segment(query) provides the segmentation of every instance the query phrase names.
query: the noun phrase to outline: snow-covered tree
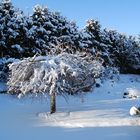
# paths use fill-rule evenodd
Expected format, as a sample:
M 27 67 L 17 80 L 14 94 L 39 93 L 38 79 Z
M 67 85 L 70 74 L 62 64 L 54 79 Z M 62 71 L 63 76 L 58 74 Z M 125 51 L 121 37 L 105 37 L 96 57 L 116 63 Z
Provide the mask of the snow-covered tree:
M 50 32 L 45 30 L 44 26 L 46 21 L 45 13 L 44 10 L 48 11 L 47 10 L 47 8 L 45 8 L 43 9 L 40 5 L 35 5 L 33 9 L 33 13 L 31 17 L 29 17 L 29 23 L 30 23 L 28 27 L 29 27 L 29 30 L 27 34 L 28 39 L 29 47 L 32 48 L 32 53 L 34 54 L 38 53 L 41 54 L 45 54 L 45 52 L 49 46 L 47 46 L 49 39 L 48 35 Z
M 32 56 L 36 54 L 46 55 L 51 54 L 59 54 L 63 52 L 74 53 L 80 51 L 92 54 L 96 58 L 102 58 L 104 61 L 104 66 L 114 66 L 120 68 L 120 71 L 123 72 L 134 71 L 134 66 L 138 68 L 140 55 L 139 50 L 138 43 L 135 38 L 131 37 L 127 37 L 126 35 L 121 34 L 114 30 L 101 29 L 101 24 L 97 21 L 92 19 L 87 21 L 87 23 L 84 29 L 79 31 L 75 23 L 70 21 L 65 17 L 58 12 L 54 12 L 50 11 L 47 7 L 43 7 L 39 5 L 36 5 L 33 10 L 33 14 L 29 17 L 25 17 L 22 11 L 15 8 L 12 4 L 10 0 L 2 0 L 0 3 L 0 39 L 1 37 L 0 44 L 0 57 L 19 57 L 17 58 Z M 133 64 L 133 68 L 129 66 Z
M 100 23 L 99 22 L 99 21 L 91 19 L 87 21 L 86 29 L 92 36 L 95 40 L 100 41 L 101 27 Z
M 104 30 L 103 34 L 102 35 L 102 39 L 103 43 L 107 45 L 108 46 L 107 48 L 110 55 L 110 58 L 113 63 L 114 66 L 119 68 L 121 72 L 128 72 L 133 71 L 132 65 L 137 64 L 138 67 L 139 53 L 139 49 L 138 44 L 135 38 L 131 36 L 127 37 L 126 35 L 118 33 L 117 31 L 113 30 Z
M 126 72 L 130 73 L 131 71 L 132 73 L 136 70 L 137 71 L 139 70 L 134 69 L 134 66 L 132 69 L 132 65 L 133 67 L 135 63 L 136 64 L 138 69 L 139 61 L 138 63 L 139 57 L 139 49 L 138 44 L 135 38 L 131 36 L 129 37 L 126 36 L 126 35 L 119 33 L 118 32 L 114 30 L 110 30 L 104 29 L 105 30 L 100 30 L 100 41 L 98 41 L 97 47 L 94 47 L 96 52 L 98 51 L 99 52 L 101 57 L 105 62 L 105 64 L 116 67 L 118 67 L 122 73 Z
M 78 45 L 79 33 L 78 31 L 75 23 L 67 20 L 65 17 L 61 16 L 59 12 L 52 12 L 47 8 L 45 6 L 45 8 L 39 5 L 36 5 L 34 8 L 34 12 L 32 16 L 30 18 L 32 21 L 32 25 L 30 29 L 29 30 L 29 35 L 30 41 L 32 41 L 34 45 L 34 46 L 39 53 L 44 54 L 51 53 L 49 54 L 56 53 L 59 48 L 60 45 L 60 47 L 65 45 L 66 44 L 70 44 L 65 46 L 74 46 Z
M 23 15 L 23 12 L 18 9 L 14 8 L 10 0 L 2 0 L 2 2 L 0 4 L 0 35 L 1 39 L 0 44 L 0 56 L 8 56 L 17 57 L 21 57 L 25 50 L 24 50 L 22 42 L 24 41 L 24 36 L 25 36 L 24 32 L 26 31 L 25 19 Z
M 125 63 L 121 65 L 125 66 L 124 68 L 124 72 L 128 73 L 139 74 L 140 74 L 140 47 L 139 47 L 137 42 L 136 41 L 134 37 L 130 36 L 128 39 L 129 43 L 128 41 L 129 44 L 127 46 L 128 48 L 122 53 L 125 54 Z
M 51 113 L 54 113 L 56 109 L 55 108 L 55 97 L 57 94 L 66 96 L 66 93 L 71 94 L 75 94 L 79 92 L 84 92 L 88 91 L 92 88 L 95 83 L 95 79 L 100 77 L 101 74 L 103 70 L 102 65 L 102 64 L 95 60 L 92 60 L 89 56 L 85 56 L 81 54 L 76 55 L 72 54 L 63 53 L 55 56 L 53 55 L 44 56 L 44 57 L 39 56 L 39 57 L 28 58 L 10 65 L 10 70 L 11 72 L 8 83 L 8 92 L 12 94 L 18 94 L 19 96 L 29 94 L 27 93 L 32 93 L 36 95 L 43 93 L 49 94 L 51 97 Z
M 111 46 L 105 43 L 104 42 L 104 38 L 107 38 L 104 36 L 106 36 L 105 32 L 101 29 L 101 26 L 99 22 L 95 20 L 89 20 L 88 19 L 87 24 L 85 28 L 80 35 L 81 37 L 81 45 L 83 46 L 96 57 L 100 57 L 104 60 L 104 64 L 105 66 L 107 65 L 111 65 L 112 67 L 112 63 L 113 63 L 111 59 L 110 58 L 109 47 L 111 47 Z

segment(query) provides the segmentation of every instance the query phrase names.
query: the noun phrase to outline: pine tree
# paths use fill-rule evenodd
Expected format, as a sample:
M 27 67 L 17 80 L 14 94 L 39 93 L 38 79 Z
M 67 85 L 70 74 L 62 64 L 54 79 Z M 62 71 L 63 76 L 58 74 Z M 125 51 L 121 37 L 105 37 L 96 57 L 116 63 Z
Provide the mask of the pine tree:
M 15 9 L 10 0 L 2 0 L 2 2 L 0 4 L 0 15 L 1 13 L 0 21 L 1 25 L 0 27 L 1 35 L 0 35 L 2 39 L 0 42 L 1 46 L 0 50 L 1 54 L 1 56 L 21 57 L 24 52 L 24 48 L 20 45 L 22 45 L 22 39 L 24 36 L 24 30 L 26 30 L 25 27 L 24 23 L 24 19 L 23 12 L 18 9 Z
M 118 33 L 118 32 L 114 30 L 110 30 L 104 29 L 101 38 L 102 38 L 102 42 L 108 46 L 107 48 L 110 58 L 112 62 L 113 66 L 118 67 L 122 73 L 134 73 L 135 70 L 133 66 L 134 66 L 135 63 L 138 67 L 138 60 L 139 56 L 138 54 L 139 50 L 138 48 L 138 44 L 135 38 L 131 36 L 127 37 L 126 35 Z
M 30 23 L 28 27 L 29 27 L 28 36 L 28 44 L 31 49 L 32 47 L 32 53 L 35 54 L 37 53 L 42 54 L 46 54 L 46 50 L 48 49 L 47 43 L 49 40 L 48 35 L 49 31 L 46 31 L 46 29 L 44 27 L 46 19 L 44 10 L 46 10 L 46 8 L 44 9 L 39 5 L 35 5 L 33 11 L 33 15 L 30 17 L 29 18 Z
M 53 53 L 58 53 L 59 47 L 65 46 L 66 45 L 73 46 L 73 48 L 66 48 L 69 50 L 74 48 L 74 47 L 79 45 L 79 33 L 76 24 L 73 22 L 69 21 L 58 12 L 53 12 L 49 11 L 49 9 L 45 7 L 46 8 L 41 7 L 40 5 L 36 5 L 34 8 L 34 12 L 32 16 L 30 18 L 32 21 L 32 25 L 30 29 L 29 30 L 29 36 L 32 43 L 33 41 L 34 46 L 38 52 L 42 54 Z
M 53 40 L 50 40 L 51 44 L 50 45 L 54 43 L 56 46 L 61 47 L 61 44 L 65 46 L 63 47 L 67 47 L 68 48 L 63 48 L 64 50 L 68 52 L 73 51 L 77 49 L 78 49 L 79 43 L 79 32 L 77 27 L 75 23 L 76 22 L 72 22 L 68 20 L 66 20 L 68 19 L 64 17 L 58 12 L 52 12 L 52 17 L 51 22 L 55 28 L 54 32 L 51 38 Z M 52 42 L 53 41 L 55 42 Z
M 104 36 L 103 38 L 104 34 L 102 30 L 101 31 L 101 26 L 99 22 L 95 20 L 89 20 L 88 19 L 87 24 L 84 30 L 83 31 L 84 35 L 82 41 L 83 39 L 83 42 L 87 44 L 88 47 L 92 53 L 95 57 L 100 57 L 104 60 L 104 64 L 105 66 L 108 65 L 112 65 L 112 61 L 111 61 L 109 52 L 108 45 L 107 46 L 104 42 Z
M 95 40 L 100 41 L 101 30 L 101 26 L 99 22 L 100 21 L 98 21 L 91 19 L 87 21 L 86 29 L 92 36 Z

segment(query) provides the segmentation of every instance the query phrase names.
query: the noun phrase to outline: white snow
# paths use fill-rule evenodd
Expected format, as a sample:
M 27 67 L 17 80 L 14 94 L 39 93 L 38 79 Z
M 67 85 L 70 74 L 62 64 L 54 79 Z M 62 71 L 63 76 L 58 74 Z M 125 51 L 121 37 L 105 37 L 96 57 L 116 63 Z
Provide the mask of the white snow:
M 135 88 L 128 88 L 126 89 L 126 93 L 127 93 L 129 94 L 125 97 L 132 98 L 139 98 L 140 96 L 140 91 Z
M 133 116 L 140 115 L 140 110 L 136 107 L 134 106 L 130 108 L 130 115 Z
M 123 98 L 124 92 L 128 89 L 134 89 L 133 92 L 137 91 L 137 94 L 140 93 L 140 75 L 121 75 L 118 81 L 109 80 L 104 82 L 101 87 L 93 89 L 93 91 L 87 94 L 83 93 L 78 96 L 68 96 L 67 102 L 63 97 L 57 96 L 57 113 L 50 115 L 49 112 L 49 99 L 32 99 L 26 98 L 20 100 L 12 96 L 0 94 L 0 138 L 3 140 L 7 140 L 11 139 L 18 140 L 40 140 L 38 139 L 44 140 L 48 139 L 53 140 L 59 139 L 76 140 L 114 140 L 140 140 L 140 117 L 135 116 L 131 116 L 129 113 L 131 106 L 140 106 L 140 98 Z

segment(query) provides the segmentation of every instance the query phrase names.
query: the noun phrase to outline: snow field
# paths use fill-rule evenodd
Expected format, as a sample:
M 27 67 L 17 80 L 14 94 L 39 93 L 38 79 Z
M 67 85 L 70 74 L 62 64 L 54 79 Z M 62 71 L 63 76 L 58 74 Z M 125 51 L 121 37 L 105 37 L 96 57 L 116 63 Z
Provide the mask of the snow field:
M 91 92 L 87 94 L 80 94 L 79 97 L 69 96 L 66 103 L 64 98 L 60 96 L 57 97 L 57 113 L 50 115 L 49 112 L 49 99 L 44 100 L 30 99 L 28 98 L 20 100 L 12 96 L 6 95 L 0 95 L 0 137 L 5 140 L 14 139 L 26 140 L 31 139 L 37 140 L 41 139 L 42 140 L 49 139 L 53 140 L 60 139 L 71 139 L 75 140 L 79 139 L 84 140 L 93 140 L 93 138 L 99 140 L 119 140 L 139 140 L 140 136 L 140 118 L 135 116 L 130 116 L 129 111 L 132 106 L 140 106 L 140 98 L 123 98 L 123 93 L 129 88 L 131 88 L 131 93 L 133 89 L 133 95 L 137 90 L 136 94 L 140 96 L 139 75 L 121 75 L 120 80 L 116 81 L 105 81 L 100 88 L 96 88 Z

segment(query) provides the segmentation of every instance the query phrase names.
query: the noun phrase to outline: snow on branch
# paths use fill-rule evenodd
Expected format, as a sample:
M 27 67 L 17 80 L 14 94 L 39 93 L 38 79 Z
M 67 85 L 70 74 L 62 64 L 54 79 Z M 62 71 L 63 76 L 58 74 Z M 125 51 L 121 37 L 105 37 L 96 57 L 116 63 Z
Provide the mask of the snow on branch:
M 56 56 L 51 55 L 45 56 L 40 56 L 31 58 L 27 58 L 21 61 L 14 63 L 10 64 L 9 67 L 10 71 L 11 71 L 8 83 L 8 92 L 12 94 L 20 94 L 24 95 L 28 93 L 32 93 L 36 94 L 41 93 L 46 93 L 50 95 L 54 92 L 56 93 L 54 94 L 61 94 L 61 95 L 65 93 L 74 94 L 81 91 L 89 91 L 95 83 L 95 79 L 100 76 L 102 69 L 102 64 L 95 60 L 91 60 L 91 59 L 84 56 L 82 58 L 80 55 L 76 55 L 72 54 L 63 53 Z

